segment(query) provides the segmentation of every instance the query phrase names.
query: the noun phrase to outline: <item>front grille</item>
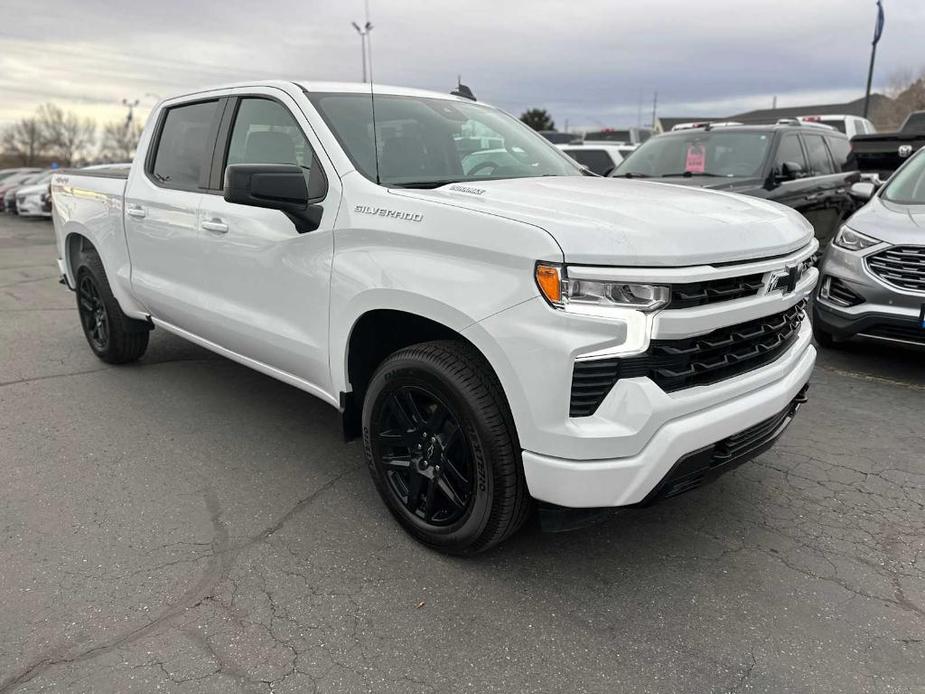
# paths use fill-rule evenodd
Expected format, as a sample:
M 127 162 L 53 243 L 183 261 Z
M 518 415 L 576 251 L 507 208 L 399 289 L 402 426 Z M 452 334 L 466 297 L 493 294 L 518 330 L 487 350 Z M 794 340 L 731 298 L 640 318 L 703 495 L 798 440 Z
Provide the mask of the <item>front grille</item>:
M 570 417 L 580 417 L 592 415 L 620 378 L 647 377 L 667 392 L 713 383 L 770 364 L 789 348 L 796 339 L 803 317 L 805 300 L 783 312 L 737 325 L 721 328 L 704 335 L 676 340 L 652 340 L 646 352 L 634 357 L 579 361 L 574 366 L 570 405 Z
M 904 289 L 925 291 L 925 246 L 898 246 L 886 249 L 869 257 L 867 263 L 869 270 L 875 275 L 889 284 Z
M 918 344 L 925 345 L 925 328 L 921 328 L 916 324 L 903 325 L 895 324 L 877 324 L 869 328 L 864 329 L 860 335 L 863 336 L 874 337 L 897 340 Z
M 641 505 L 648 505 L 658 500 L 678 495 L 698 487 L 733 469 L 770 448 L 790 423 L 800 406 L 805 403 L 808 386 L 804 386 L 787 407 L 770 418 L 716 443 L 682 457 L 660 483 L 646 498 Z
M 672 285 L 670 309 L 678 309 L 704 305 L 716 302 L 725 301 L 756 295 L 763 286 L 763 275 L 759 273 L 745 276 L 691 283 Z

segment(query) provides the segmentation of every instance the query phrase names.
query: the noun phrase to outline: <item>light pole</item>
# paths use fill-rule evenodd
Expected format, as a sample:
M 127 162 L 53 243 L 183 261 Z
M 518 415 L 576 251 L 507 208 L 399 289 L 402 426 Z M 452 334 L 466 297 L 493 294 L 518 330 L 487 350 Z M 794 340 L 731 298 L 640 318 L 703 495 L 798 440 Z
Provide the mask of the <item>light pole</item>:
M 126 129 L 130 126 L 133 120 L 134 112 L 134 108 L 138 106 L 140 102 L 137 98 L 133 101 L 123 98 L 121 103 L 128 108 L 128 113 L 126 119 Z
M 367 67 L 366 46 L 369 33 L 373 27 L 371 23 L 367 20 L 362 27 L 355 22 L 352 22 L 352 25 L 359 35 L 361 39 L 362 76 L 362 81 L 367 83 Z

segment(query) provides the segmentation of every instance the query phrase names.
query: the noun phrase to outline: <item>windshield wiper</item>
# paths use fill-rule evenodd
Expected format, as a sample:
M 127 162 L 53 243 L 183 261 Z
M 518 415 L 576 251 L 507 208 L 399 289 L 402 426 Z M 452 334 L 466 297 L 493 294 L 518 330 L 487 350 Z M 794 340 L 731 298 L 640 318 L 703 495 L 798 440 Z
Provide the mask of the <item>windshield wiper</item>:
M 637 178 L 646 178 L 651 177 L 647 174 L 635 172 L 627 172 L 625 173 L 621 173 L 615 174 L 611 177 Z
M 662 174 L 661 177 L 686 177 L 688 178 L 696 176 L 711 177 L 728 177 L 723 175 L 707 172 L 698 172 L 684 171 L 686 172 L 681 172 Z

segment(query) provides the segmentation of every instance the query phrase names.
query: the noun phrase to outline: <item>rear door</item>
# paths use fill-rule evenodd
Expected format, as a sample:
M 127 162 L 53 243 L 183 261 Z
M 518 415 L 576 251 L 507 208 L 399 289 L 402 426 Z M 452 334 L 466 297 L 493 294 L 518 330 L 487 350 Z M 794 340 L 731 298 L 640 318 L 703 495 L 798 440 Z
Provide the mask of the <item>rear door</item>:
M 205 306 L 203 290 L 209 279 L 203 275 L 198 256 L 200 232 L 198 222 L 199 207 L 204 191 L 208 187 L 211 159 L 225 101 L 221 96 L 171 104 L 159 114 L 145 160 L 132 168 L 125 194 L 125 232 L 131 258 L 133 292 L 154 317 L 195 334 Z
M 333 249 L 333 227 L 340 200 L 340 182 L 298 104 L 287 93 L 271 88 L 236 90 L 225 116 L 212 174 L 212 189 L 203 197 L 199 218 L 201 238 L 196 258 L 201 271 L 211 278 L 203 298 L 211 312 L 202 329 L 202 336 L 228 349 L 299 378 L 327 393 L 329 389 L 328 336 L 329 288 Z M 228 164 L 293 164 L 303 167 L 311 190 L 324 185 L 323 212 L 320 228 L 301 235 L 283 212 L 229 203 L 223 197 L 224 170 Z
M 804 213 L 814 227 L 816 237 L 822 246 L 833 237 L 845 213 L 848 204 L 844 173 L 837 171 L 822 133 L 818 134 L 804 131 L 801 136 L 803 141 L 809 167 L 809 175 L 806 180 L 809 185 L 806 191 L 807 204 Z

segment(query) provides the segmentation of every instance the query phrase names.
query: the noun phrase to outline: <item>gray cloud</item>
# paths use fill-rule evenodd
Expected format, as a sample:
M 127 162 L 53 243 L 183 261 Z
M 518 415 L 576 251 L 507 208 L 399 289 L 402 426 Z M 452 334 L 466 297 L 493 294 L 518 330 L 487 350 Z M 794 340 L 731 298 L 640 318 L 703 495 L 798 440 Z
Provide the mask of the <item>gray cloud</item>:
M 678 0 L 553 2 L 549 0 L 476 0 L 458 1 L 372 0 L 374 74 L 378 82 L 447 90 L 460 73 L 482 99 L 517 113 L 530 106 L 548 107 L 559 124 L 635 123 L 642 96 L 644 120 L 650 117 L 652 91 L 659 90 L 660 113 L 711 115 L 768 105 L 775 94 L 781 104 L 857 97 L 863 92 L 874 13 L 873 0 Z M 331 2 L 296 0 L 256 3 L 239 0 L 167 0 L 116 3 L 99 0 L 47 0 L 41 3 L 19 3 L 4 11 L 4 25 L 0 31 L 0 122 L 22 115 L 49 99 L 102 118 L 119 116 L 122 97 L 139 98 L 149 107 L 155 98 L 198 86 L 255 78 L 358 80 L 360 73 L 359 44 L 349 22 L 362 17 L 362 0 Z M 887 2 L 887 25 L 878 58 L 877 83 L 898 69 L 922 66 L 918 36 L 925 25 L 925 2 Z

